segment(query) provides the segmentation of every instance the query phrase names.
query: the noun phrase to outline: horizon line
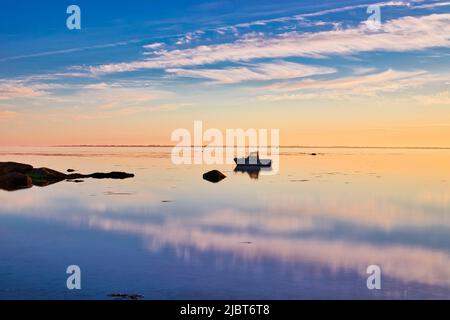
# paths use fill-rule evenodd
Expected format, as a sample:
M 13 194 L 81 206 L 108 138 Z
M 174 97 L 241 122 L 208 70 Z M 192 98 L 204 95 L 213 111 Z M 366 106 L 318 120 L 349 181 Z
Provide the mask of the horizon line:
M 259 148 L 259 146 L 240 146 L 228 145 L 214 146 L 204 145 L 200 146 L 194 145 L 188 145 L 146 144 L 76 144 L 74 145 L 46 145 L 42 146 L 36 145 L 37 146 L 27 145 L 5 146 L 2 147 L 56 147 L 65 148 L 69 147 L 102 148 L 110 147 L 112 148 L 116 147 L 117 148 L 121 147 L 136 148 L 140 147 L 153 148 L 159 147 L 160 148 L 186 147 L 195 148 L 243 148 Z M 432 149 L 443 150 L 450 149 L 450 146 L 372 146 L 338 145 L 282 145 L 280 146 L 274 146 L 274 148 L 320 148 L 327 149 L 325 148 L 336 149 Z M 267 146 L 267 148 L 272 148 L 272 146 Z

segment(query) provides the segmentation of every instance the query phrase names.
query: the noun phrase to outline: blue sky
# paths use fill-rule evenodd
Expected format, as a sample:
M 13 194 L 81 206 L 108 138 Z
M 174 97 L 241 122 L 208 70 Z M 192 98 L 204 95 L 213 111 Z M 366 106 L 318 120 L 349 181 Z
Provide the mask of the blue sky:
M 342 105 L 353 118 L 361 113 L 361 119 L 352 118 L 352 122 L 367 123 L 371 118 L 374 129 L 387 126 L 392 119 L 407 126 L 443 126 L 442 117 L 448 115 L 450 50 L 450 2 L 442 1 L 268 1 L 133 1 L 128 3 L 112 1 L 47 1 L 31 2 L 3 0 L 0 20 L 0 120 L 8 140 L 0 143 L 9 143 L 13 126 L 21 124 L 28 128 L 44 114 L 54 126 L 38 143 L 44 143 L 65 124 L 63 118 L 87 127 L 86 122 L 107 121 L 110 128 L 121 129 L 118 120 L 143 126 L 139 121 L 146 117 L 166 133 L 159 135 L 146 129 L 142 141 L 165 141 L 169 131 L 179 123 L 185 124 L 201 115 L 214 126 L 221 122 L 217 119 L 248 126 L 268 126 L 275 117 L 277 127 L 285 127 L 291 138 L 302 133 L 294 130 L 290 115 L 309 118 L 309 123 L 339 127 L 332 119 L 342 113 Z M 66 25 L 66 7 L 76 3 L 81 9 L 81 30 L 67 30 Z M 382 25 L 376 30 L 369 29 L 367 7 L 372 4 L 379 5 Z M 259 121 L 247 122 L 233 116 L 244 106 L 250 112 L 260 111 Z M 122 137 L 116 136 L 120 141 L 136 141 L 137 132 Z M 66 141 L 84 142 L 85 136 L 73 134 Z M 358 106 L 362 103 L 369 105 L 362 112 Z M 378 111 L 381 104 L 385 109 L 382 116 Z M 14 139 L 26 144 L 26 138 Z

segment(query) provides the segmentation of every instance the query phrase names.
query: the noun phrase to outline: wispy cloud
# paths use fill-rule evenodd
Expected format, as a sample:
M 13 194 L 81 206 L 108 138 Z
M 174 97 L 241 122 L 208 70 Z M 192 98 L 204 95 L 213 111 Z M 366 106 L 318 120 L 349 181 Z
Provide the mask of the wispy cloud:
M 85 85 L 79 92 L 79 93 L 66 98 L 70 101 L 78 102 L 84 105 L 92 105 L 99 109 L 107 109 L 112 110 L 116 108 L 142 106 L 151 102 L 165 99 L 173 96 L 172 92 L 160 90 L 156 90 L 146 87 L 136 87 L 115 83 L 109 84 L 105 83 Z
M 443 105 L 447 106 L 450 105 L 450 92 L 448 91 L 441 91 L 443 92 L 439 92 L 427 95 L 419 95 L 413 96 L 413 99 L 417 100 L 419 103 L 427 105 Z
M 270 19 L 264 19 L 241 23 L 236 24 L 229 26 L 223 26 L 215 29 L 219 34 L 223 34 L 228 31 L 230 31 L 235 34 L 239 34 L 239 29 L 248 28 L 255 26 L 264 26 L 275 23 L 284 23 L 293 21 L 298 23 L 303 27 L 324 25 L 325 24 L 333 24 L 333 22 L 321 21 L 311 21 L 306 19 L 310 17 L 317 17 L 337 13 L 367 8 L 371 5 L 376 5 L 379 7 L 395 6 L 406 7 L 411 7 L 411 3 L 407 1 L 388 1 L 386 2 L 372 3 L 353 5 L 317 11 L 316 12 L 306 13 L 290 16 L 279 17 Z M 416 2 L 421 2 L 421 0 L 417 0 Z
M 115 118 L 126 117 L 141 113 L 163 111 L 173 111 L 186 106 L 190 106 L 190 104 L 180 103 L 169 103 L 165 104 L 153 104 L 133 106 L 113 108 L 113 105 L 104 105 L 98 110 L 94 112 L 82 114 L 78 114 L 74 116 L 74 120 L 94 120 Z
M 412 78 L 417 81 L 418 77 L 426 75 L 426 71 L 405 72 L 393 70 L 388 70 L 380 73 L 353 77 L 347 77 L 330 80 L 313 80 L 309 79 L 295 83 L 285 84 L 276 84 L 265 88 L 276 91 L 293 91 L 305 89 L 319 89 L 323 90 L 328 89 L 351 89 L 360 91 L 362 86 L 366 87 L 367 86 L 375 89 L 375 86 L 379 88 L 381 87 L 387 90 L 392 90 L 398 87 L 401 82 L 411 83 Z
M 354 75 L 362 75 L 371 73 L 375 73 L 377 69 L 373 67 L 353 67 L 352 70 Z
M 28 84 L 21 80 L 0 80 L 0 100 L 7 100 L 17 98 L 29 98 L 40 97 L 44 96 L 48 94 L 45 90 L 51 87 L 49 85 L 41 84 Z
M 126 41 L 122 41 L 98 45 L 80 47 L 72 48 L 57 50 L 47 51 L 35 53 L 19 55 L 2 58 L 0 58 L 0 62 L 4 62 L 14 60 L 29 58 L 48 56 L 62 54 L 79 52 L 88 50 L 103 49 L 132 44 L 141 42 L 143 40 L 135 39 Z
M 273 23 L 285 23 L 291 21 L 297 22 L 302 26 L 314 26 L 326 24 L 332 24 L 335 22 L 319 21 L 310 21 L 306 18 L 323 16 L 343 12 L 366 8 L 370 5 L 376 5 L 380 7 L 392 6 L 405 7 L 413 9 L 432 9 L 437 7 L 448 6 L 450 2 L 441 2 L 419 5 L 413 4 L 424 2 L 421 0 L 413 0 L 411 1 L 389 1 L 345 6 L 290 16 L 285 16 L 269 19 L 263 19 L 235 24 L 231 25 L 212 28 L 207 28 L 188 32 L 184 35 L 178 37 L 176 44 L 188 44 L 192 42 L 208 31 L 214 31 L 221 34 L 231 31 L 235 36 L 239 36 L 239 29 L 247 29 L 256 26 L 264 26 Z M 89 50 L 102 49 L 106 49 L 119 46 L 124 46 L 137 43 L 144 41 L 144 39 L 132 39 L 116 42 L 97 45 L 70 48 L 58 50 L 52 50 L 0 58 L 0 62 L 30 58 L 64 54 L 79 52 Z M 162 47 L 163 43 L 156 43 L 143 46 L 146 49 L 156 49 Z M 168 39 L 177 35 L 167 35 Z
M 247 67 L 232 67 L 221 69 L 199 69 L 195 70 L 187 69 L 167 69 L 166 71 L 181 77 L 203 78 L 213 80 L 219 83 L 228 84 L 246 81 L 261 81 L 279 79 L 288 79 L 335 73 L 337 70 L 333 68 L 307 65 L 284 61 L 278 61 L 271 63 L 263 63 L 254 65 Z
M 196 30 L 198 31 L 190 32 L 186 33 L 184 36 L 179 38 L 176 43 L 178 45 L 190 44 L 192 42 L 200 38 L 200 36 L 204 34 L 205 32 L 201 30 Z
M 155 43 L 148 44 L 143 46 L 144 49 L 151 49 L 151 50 L 160 48 L 164 46 L 166 44 L 159 42 Z
M 426 4 L 414 6 L 414 8 L 419 9 L 432 9 L 437 7 L 450 6 L 450 2 L 438 2 L 434 3 Z
M 188 49 L 166 51 L 155 57 L 137 61 L 102 65 L 89 67 L 90 72 L 97 74 L 133 71 L 141 69 L 159 69 L 212 64 L 225 61 L 250 61 L 254 59 L 267 58 L 300 57 L 321 58 L 334 55 L 350 55 L 362 52 L 378 51 L 403 52 L 419 50 L 436 47 L 450 47 L 450 34 L 447 29 L 450 22 L 450 14 L 434 14 L 420 17 L 405 17 L 388 21 L 381 26 L 380 30 L 374 32 L 362 24 L 356 27 L 338 30 L 305 33 L 291 32 L 273 37 L 260 37 L 240 39 L 231 43 L 212 45 L 204 45 Z
M 437 83 L 441 83 L 450 76 L 431 74 L 425 71 L 410 71 L 410 72 L 391 70 L 387 70 L 379 73 L 357 76 L 346 77 L 329 80 L 315 80 L 309 79 L 293 83 L 280 83 L 262 88 L 266 91 L 277 92 L 274 94 L 267 94 L 259 97 L 260 100 L 271 101 L 293 100 L 326 99 L 342 99 L 351 96 L 373 96 L 380 93 L 395 92 L 406 89 L 420 87 L 428 84 Z

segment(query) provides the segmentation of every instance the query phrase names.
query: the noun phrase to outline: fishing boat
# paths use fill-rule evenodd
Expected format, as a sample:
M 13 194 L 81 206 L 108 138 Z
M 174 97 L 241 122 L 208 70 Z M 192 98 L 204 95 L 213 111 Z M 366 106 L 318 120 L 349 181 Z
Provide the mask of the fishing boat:
M 259 157 L 259 153 L 257 152 L 251 152 L 249 156 L 245 158 L 234 158 L 235 164 L 239 167 L 271 167 L 271 160 L 269 159 L 260 159 Z

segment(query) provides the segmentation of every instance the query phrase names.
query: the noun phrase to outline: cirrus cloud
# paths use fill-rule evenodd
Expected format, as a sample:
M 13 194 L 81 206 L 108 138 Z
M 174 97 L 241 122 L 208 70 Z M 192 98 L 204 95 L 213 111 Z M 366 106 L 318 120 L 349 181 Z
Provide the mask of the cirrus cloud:
M 270 91 L 276 94 L 268 94 L 258 97 L 259 100 L 270 101 L 297 100 L 326 99 L 341 99 L 350 96 L 373 96 L 379 93 L 385 93 L 414 88 L 436 83 L 441 83 L 450 77 L 446 75 L 431 74 L 425 71 L 401 71 L 389 69 L 381 72 L 340 78 L 328 80 L 318 80 L 308 79 L 292 83 L 278 83 L 263 87 L 264 91 Z M 434 101 L 429 97 L 421 97 L 421 101 Z M 439 97 L 435 97 L 434 100 L 445 101 L 442 95 Z
M 161 69 L 212 64 L 226 61 L 230 62 L 249 61 L 256 59 L 294 57 L 322 58 L 334 55 L 352 55 L 357 53 L 375 51 L 403 52 L 420 50 L 436 47 L 450 47 L 450 34 L 447 29 L 450 24 L 450 14 L 434 14 L 420 17 L 409 16 L 391 20 L 383 24 L 379 30 L 375 31 L 371 30 L 363 23 L 356 27 L 326 31 L 304 33 L 298 32 L 291 32 L 271 37 L 258 36 L 258 37 L 245 38 L 229 43 L 209 45 L 203 45 L 188 49 L 163 51 L 156 56 L 144 60 L 100 65 L 88 67 L 90 73 L 99 74 L 136 71 L 142 69 Z
M 195 70 L 189 69 L 180 69 L 174 68 L 165 70 L 176 75 L 182 77 L 203 78 L 213 80 L 219 83 L 227 84 L 243 82 L 244 81 L 261 81 L 277 79 L 289 79 L 334 73 L 338 70 L 334 68 L 307 65 L 284 61 L 279 61 L 272 63 L 263 63 L 246 67 L 231 67 L 223 69 L 199 69 Z

